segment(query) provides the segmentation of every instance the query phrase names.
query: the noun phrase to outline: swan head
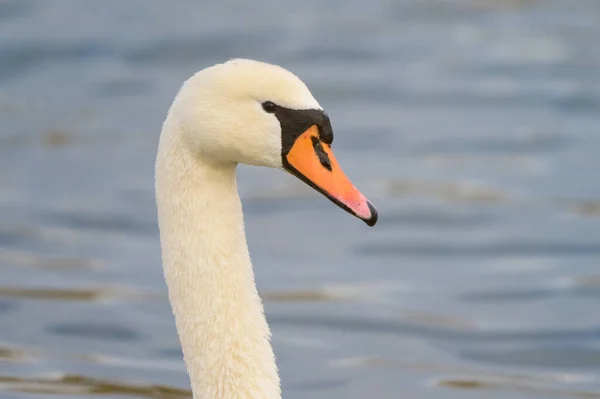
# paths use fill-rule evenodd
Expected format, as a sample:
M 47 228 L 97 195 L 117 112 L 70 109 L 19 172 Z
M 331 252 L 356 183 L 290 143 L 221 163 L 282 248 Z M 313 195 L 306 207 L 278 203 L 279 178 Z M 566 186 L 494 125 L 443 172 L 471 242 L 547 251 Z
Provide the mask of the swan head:
M 345 175 L 332 152 L 333 132 L 329 117 L 302 81 L 290 71 L 275 65 L 244 59 L 235 59 L 201 70 L 184 83 L 169 112 L 179 121 L 179 129 L 187 146 L 196 156 L 218 163 L 242 163 L 250 165 L 271 167 L 285 170 L 320 192 L 341 208 L 363 220 L 371 227 L 376 223 L 378 216 L 376 209 Z

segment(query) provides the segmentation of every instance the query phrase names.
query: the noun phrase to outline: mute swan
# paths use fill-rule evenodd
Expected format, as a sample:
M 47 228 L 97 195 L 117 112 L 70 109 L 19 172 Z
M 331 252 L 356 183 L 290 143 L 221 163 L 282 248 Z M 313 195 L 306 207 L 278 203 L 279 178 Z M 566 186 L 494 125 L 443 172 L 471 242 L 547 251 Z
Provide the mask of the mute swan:
M 164 274 L 187 369 L 195 399 L 275 399 L 281 397 L 280 383 L 262 303 L 257 291 L 245 236 L 242 207 L 236 184 L 236 165 L 240 163 L 282 169 L 296 176 L 345 210 L 373 226 L 377 220 L 377 212 L 371 204 L 350 182 L 338 164 L 331 149 L 333 134 L 329 118 L 301 80 L 290 72 L 278 66 L 251 60 L 236 59 L 201 70 L 184 83 L 170 108 L 161 132 L 155 168 L 155 187 Z

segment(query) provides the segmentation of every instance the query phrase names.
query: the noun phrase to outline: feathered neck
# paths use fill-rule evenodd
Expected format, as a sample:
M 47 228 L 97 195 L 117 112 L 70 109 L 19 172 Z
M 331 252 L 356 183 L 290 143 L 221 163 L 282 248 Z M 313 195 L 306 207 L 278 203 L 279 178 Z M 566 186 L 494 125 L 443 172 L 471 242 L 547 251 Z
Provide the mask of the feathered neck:
M 156 163 L 156 195 L 164 274 L 189 376 L 195 399 L 277 399 L 281 398 L 279 378 L 270 341 L 270 333 L 264 314 L 263 306 L 257 291 L 245 236 L 242 208 L 236 185 L 236 164 L 213 164 L 194 156 L 184 144 L 177 123 L 168 117 L 163 127 Z

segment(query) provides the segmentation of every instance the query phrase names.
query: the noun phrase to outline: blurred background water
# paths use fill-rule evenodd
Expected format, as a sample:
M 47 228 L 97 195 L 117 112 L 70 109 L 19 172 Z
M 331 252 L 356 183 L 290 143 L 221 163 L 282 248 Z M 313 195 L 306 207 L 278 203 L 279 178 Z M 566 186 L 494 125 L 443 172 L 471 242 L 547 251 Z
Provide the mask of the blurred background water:
M 596 0 L 348 0 L 180 2 L 152 1 L 0 0 L 0 399 L 50 397 L 189 397 L 189 387 L 162 276 L 153 191 L 153 165 L 158 137 L 166 111 L 182 81 L 199 69 L 238 56 L 278 63 L 301 76 L 331 116 L 336 134 L 334 149 L 347 174 L 380 210 L 380 224 L 370 229 L 288 175 L 266 169 L 241 167 L 239 181 L 245 208 L 250 249 L 271 327 L 286 398 L 600 398 L 600 223 L 600 134 L 600 3 Z

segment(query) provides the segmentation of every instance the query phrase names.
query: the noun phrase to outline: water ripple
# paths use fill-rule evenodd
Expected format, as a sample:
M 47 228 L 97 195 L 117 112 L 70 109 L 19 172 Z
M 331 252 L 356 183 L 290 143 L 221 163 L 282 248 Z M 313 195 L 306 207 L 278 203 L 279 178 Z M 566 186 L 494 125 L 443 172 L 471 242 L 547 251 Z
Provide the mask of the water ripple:
M 0 376 L 0 390 L 21 393 L 67 396 L 83 395 L 98 396 L 117 396 L 174 399 L 192 398 L 190 391 L 168 386 L 151 384 L 136 384 L 123 381 L 102 380 L 80 375 L 67 374 L 54 377 L 26 377 Z
M 60 288 L 24 287 L 4 287 L 0 286 L 0 297 L 15 298 L 34 300 L 82 301 L 94 301 L 122 299 L 120 300 L 153 299 L 158 298 L 163 299 L 163 296 L 157 293 L 145 293 L 133 290 L 113 287 L 77 288 Z
M 60 324 L 52 326 L 45 330 L 49 333 L 55 335 L 67 337 L 93 339 L 105 341 L 138 341 L 142 336 L 137 332 L 120 325 L 94 324 L 89 324 Z
M 417 323 L 389 320 L 374 319 L 365 317 L 357 318 L 330 316 L 323 317 L 316 315 L 296 315 L 270 314 L 269 321 L 275 325 L 303 327 L 312 327 L 322 329 L 328 329 L 358 333 L 367 333 L 391 335 L 404 335 L 417 336 L 425 339 L 454 342 L 464 342 L 472 344 L 535 342 L 540 343 L 546 341 L 568 340 L 591 341 L 600 339 L 600 327 L 594 327 L 574 329 L 568 329 L 564 328 L 514 331 L 506 331 L 496 330 L 492 331 L 478 330 L 464 325 L 460 328 L 444 328 L 439 325 L 429 325 L 425 323 Z
M 493 243 L 473 244 L 462 244 L 434 243 L 430 242 L 409 244 L 405 242 L 391 243 L 373 243 L 361 245 L 355 250 L 357 254 L 376 256 L 394 255 L 398 256 L 439 257 L 459 258 L 488 257 L 500 258 L 505 257 L 537 257 L 541 256 L 584 257 L 594 257 L 600 254 L 600 242 L 594 242 L 534 241 L 517 240 L 513 241 L 502 241 Z

